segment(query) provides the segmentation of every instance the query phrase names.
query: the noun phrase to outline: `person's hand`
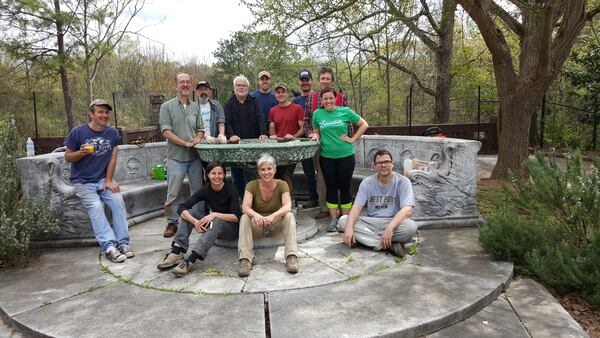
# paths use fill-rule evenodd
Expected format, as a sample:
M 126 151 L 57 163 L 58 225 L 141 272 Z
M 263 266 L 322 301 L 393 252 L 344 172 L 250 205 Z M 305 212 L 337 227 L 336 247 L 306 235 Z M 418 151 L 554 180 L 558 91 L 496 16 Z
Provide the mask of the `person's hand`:
M 388 225 L 380 238 L 381 245 L 383 249 L 387 249 L 391 247 L 392 243 L 393 228 Z
M 260 135 L 259 138 L 259 140 L 267 140 L 268 139 L 267 135 Z
M 349 246 L 350 247 L 356 242 L 355 238 L 354 229 L 351 227 L 346 226 L 343 237 L 343 243 Z
M 193 222 L 192 222 L 197 232 L 201 233 L 206 232 L 206 223 L 202 222 L 202 219 L 197 219 Z
M 354 142 L 354 140 L 350 137 L 347 135 L 344 135 L 340 136 L 340 138 L 341 140 L 351 144 L 355 143 Z
M 217 143 L 221 144 L 225 144 L 227 143 L 227 139 L 225 135 L 221 134 L 219 134 L 217 138 Z
M 314 133 L 310 133 L 312 134 L 309 134 L 309 137 L 311 141 L 317 141 L 317 142 L 319 141 L 318 134 Z
M 274 217 L 271 215 L 267 216 L 263 218 L 264 227 L 267 227 L 271 225 L 274 220 Z
M 203 137 L 196 136 L 192 141 L 192 146 L 196 146 L 195 145 L 202 142 L 203 138 Z
M 286 134 L 284 137 L 284 139 L 289 140 L 294 139 L 294 136 L 290 134 Z
M 85 156 L 86 156 L 93 153 L 93 148 L 91 149 L 89 148 L 92 148 L 88 145 L 85 144 L 80 146 L 79 152 Z
M 277 135 L 270 135 L 269 138 L 272 139 L 277 139 Z
M 108 189 L 115 193 L 119 192 L 120 190 L 120 189 L 119 185 L 115 182 L 107 180 L 106 179 L 102 189 L 105 193 L 107 188 Z
M 240 141 L 240 137 L 236 135 L 234 135 L 230 137 L 229 141 L 232 143 L 238 143 Z

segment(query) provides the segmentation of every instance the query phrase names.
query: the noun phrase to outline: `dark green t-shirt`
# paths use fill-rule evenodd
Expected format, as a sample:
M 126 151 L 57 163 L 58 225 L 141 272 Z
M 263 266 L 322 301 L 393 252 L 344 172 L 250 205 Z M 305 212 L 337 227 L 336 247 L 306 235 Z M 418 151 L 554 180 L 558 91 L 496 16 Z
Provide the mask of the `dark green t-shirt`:
M 253 194 L 252 209 L 256 212 L 264 216 L 270 215 L 278 210 L 282 207 L 282 195 L 287 192 L 289 192 L 289 188 L 286 182 L 275 178 L 276 185 L 271 198 L 265 202 L 263 199 L 260 190 L 259 184 L 259 180 L 257 179 L 249 182 L 246 187 L 245 190 Z
M 354 145 L 350 143 L 341 140 L 339 136 L 348 135 L 348 123 L 355 123 L 360 120 L 360 116 L 347 107 L 335 107 L 333 111 L 328 111 L 323 108 L 317 109 L 313 115 L 313 129 L 319 129 L 321 146 L 320 152 L 320 156 L 327 158 L 335 159 L 347 157 L 355 153 Z

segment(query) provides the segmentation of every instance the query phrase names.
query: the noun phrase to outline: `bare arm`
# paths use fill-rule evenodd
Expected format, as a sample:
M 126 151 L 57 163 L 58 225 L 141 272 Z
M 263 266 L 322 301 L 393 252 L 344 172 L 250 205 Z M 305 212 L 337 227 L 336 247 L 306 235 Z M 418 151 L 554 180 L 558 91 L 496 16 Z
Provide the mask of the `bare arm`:
M 218 134 L 221 135 L 225 135 L 225 128 L 224 123 L 218 123 Z
M 298 120 L 299 128 L 297 132 L 292 136 L 295 138 L 296 138 L 300 137 L 304 135 L 304 128 L 303 130 L 304 121 L 302 120 Z
M 354 231 L 354 227 L 358 218 L 363 207 L 357 204 L 353 204 L 348 216 L 345 228 L 343 239 L 344 244 L 351 246 L 356 242 L 355 237 Z
M 272 222 L 277 219 L 282 218 L 288 213 L 291 212 L 291 197 L 289 192 L 285 192 L 281 197 L 282 201 L 282 207 L 267 217 L 268 218 L 270 218 L 270 222 Z
M 173 132 L 172 131 L 167 129 L 163 131 L 162 135 L 170 142 L 184 147 L 192 147 L 197 143 L 194 143 L 194 140 L 187 141 L 183 139 L 178 136 Z
M 361 119 L 355 124 L 359 127 L 358 129 L 353 136 L 354 137 L 349 137 L 345 135 L 340 138 L 345 141 L 350 143 L 354 143 L 365 133 L 368 128 L 368 124 L 363 118 L 359 118 Z
M 269 132 L 270 138 L 277 138 L 275 129 L 275 125 L 274 122 L 270 122 L 269 125 Z
M 76 151 L 73 150 L 67 147 L 65 151 L 64 157 L 66 162 L 73 163 L 78 161 L 85 156 L 86 156 L 92 153 L 89 150 L 85 149 L 80 149 Z
M 393 235 L 393 231 L 403 223 L 407 219 L 411 216 L 412 212 L 412 206 L 408 205 L 401 208 L 394 216 L 388 225 L 387 225 L 385 230 L 381 237 L 382 248 L 386 249 L 391 246 L 391 239 Z

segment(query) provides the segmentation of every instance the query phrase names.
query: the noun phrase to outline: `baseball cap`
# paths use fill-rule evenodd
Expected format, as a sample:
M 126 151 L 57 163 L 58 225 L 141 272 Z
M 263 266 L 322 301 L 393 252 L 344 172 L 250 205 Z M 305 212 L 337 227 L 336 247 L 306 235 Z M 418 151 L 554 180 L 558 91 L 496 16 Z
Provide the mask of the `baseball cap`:
M 305 78 L 312 79 L 312 75 L 310 71 L 306 69 L 304 70 L 302 70 L 299 74 L 299 79 Z
M 196 86 L 196 89 L 200 88 L 198 87 L 204 86 L 210 89 L 211 89 L 211 87 L 209 83 L 210 82 L 204 81 L 199 81 Z
M 94 106 L 107 106 L 111 112 L 113 110 L 112 106 L 106 101 L 102 99 L 95 99 L 90 103 L 89 107 L 90 111 Z
M 267 76 L 268 78 L 272 78 L 271 74 L 267 71 L 264 71 L 264 70 L 260 72 L 259 71 L 258 78 L 259 79 L 264 76 Z
M 277 88 L 282 88 L 286 90 L 287 91 L 289 91 L 288 87 L 286 83 L 278 83 L 274 86 L 274 90 L 279 89 Z

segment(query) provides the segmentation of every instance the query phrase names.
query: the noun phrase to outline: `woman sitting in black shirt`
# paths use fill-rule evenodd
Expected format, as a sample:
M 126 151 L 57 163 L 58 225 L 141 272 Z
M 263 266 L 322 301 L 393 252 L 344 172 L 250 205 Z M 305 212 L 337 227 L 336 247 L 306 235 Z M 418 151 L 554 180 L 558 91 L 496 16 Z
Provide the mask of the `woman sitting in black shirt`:
M 172 245 L 171 252 L 156 266 L 160 270 L 165 270 L 176 266 L 173 272 L 176 276 L 181 277 L 188 273 L 197 259 L 204 259 L 217 238 L 227 240 L 237 240 L 239 233 L 239 221 L 241 213 L 238 200 L 238 195 L 234 186 L 229 182 L 225 181 L 225 168 L 219 162 L 210 162 L 205 169 L 207 181 L 211 183 L 197 191 L 186 201 L 180 204 L 177 212 L 180 216 L 179 226 Z M 194 228 L 203 235 L 192 248 L 191 254 L 184 260 L 184 255 L 189 247 L 189 236 Z M 204 200 L 210 208 L 210 214 L 196 214 L 191 209 L 195 204 Z

